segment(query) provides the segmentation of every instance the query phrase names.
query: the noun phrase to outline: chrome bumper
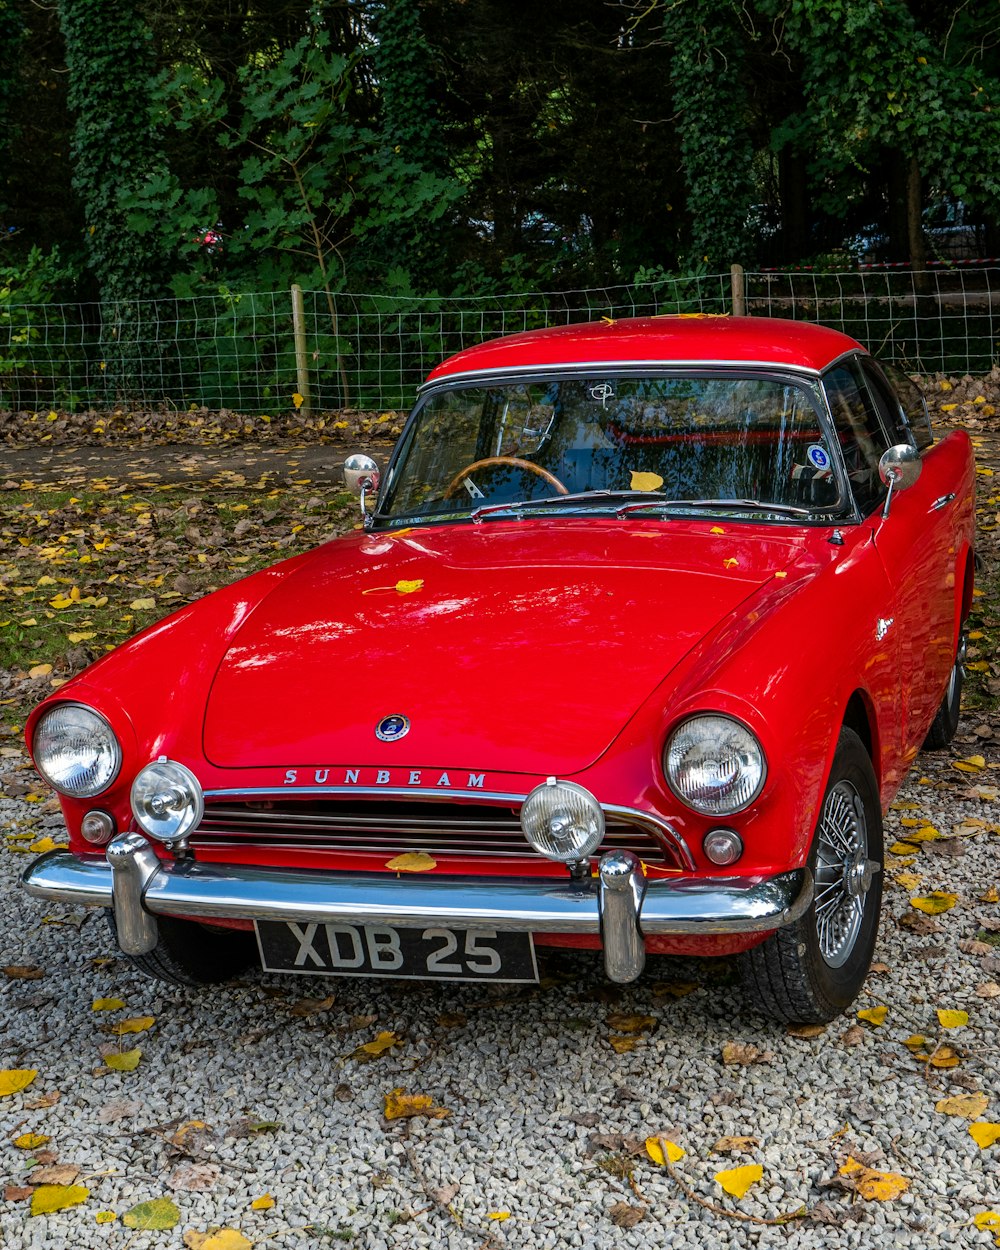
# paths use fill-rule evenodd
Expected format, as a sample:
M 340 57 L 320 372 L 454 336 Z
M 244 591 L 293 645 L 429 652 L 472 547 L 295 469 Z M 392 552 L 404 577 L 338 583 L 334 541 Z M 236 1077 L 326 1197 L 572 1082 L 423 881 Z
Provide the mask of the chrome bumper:
M 121 948 L 130 955 L 150 951 L 157 942 L 156 914 L 195 919 L 230 918 L 326 923 L 383 924 L 405 927 L 435 926 L 572 934 L 600 934 L 604 948 L 606 972 L 612 981 L 629 982 L 641 974 L 645 960 L 645 934 L 709 935 L 769 932 L 798 920 L 814 894 L 812 875 L 806 868 L 762 879 L 731 877 L 646 879 L 638 859 L 629 852 L 609 852 L 599 860 L 597 881 L 580 885 L 546 879 L 449 878 L 420 876 L 356 875 L 158 859 L 142 834 L 119 834 L 107 847 L 107 855 L 77 856 L 65 850 L 47 851 L 24 872 L 21 884 L 35 897 L 76 905 L 114 907 Z

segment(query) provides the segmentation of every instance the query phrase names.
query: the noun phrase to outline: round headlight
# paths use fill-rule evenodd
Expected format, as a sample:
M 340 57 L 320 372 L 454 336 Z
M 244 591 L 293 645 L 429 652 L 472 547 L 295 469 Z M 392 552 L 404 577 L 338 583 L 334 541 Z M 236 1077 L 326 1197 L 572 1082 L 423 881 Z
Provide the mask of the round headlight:
M 521 808 L 520 821 L 526 839 L 536 851 L 554 860 L 570 863 L 592 855 L 603 839 L 605 830 L 604 812 L 592 794 L 578 784 L 550 779 L 529 792 Z
M 122 761 L 121 748 L 109 724 L 99 713 L 82 704 L 65 703 L 55 705 L 41 716 L 35 727 L 32 742 L 32 754 L 37 768 L 46 781 L 58 792 L 72 798 L 88 798 L 103 792 L 117 777 Z
M 671 734 L 664 751 L 664 771 L 670 787 L 680 800 L 697 812 L 714 816 L 732 814 L 749 806 L 761 791 L 766 775 L 766 762 L 761 746 L 750 730 L 737 721 L 722 715 L 697 715 L 684 722 Z
M 186 766 L 171 760 L 157 760 L 144 767 L 134 780 L 131 791 L 131 806 L 136 820 L 141 829 L 151 837 L 167 843 L 181 840 L 198 825 L 204 812 L 204 801 L 202 789 L 196 777 Z

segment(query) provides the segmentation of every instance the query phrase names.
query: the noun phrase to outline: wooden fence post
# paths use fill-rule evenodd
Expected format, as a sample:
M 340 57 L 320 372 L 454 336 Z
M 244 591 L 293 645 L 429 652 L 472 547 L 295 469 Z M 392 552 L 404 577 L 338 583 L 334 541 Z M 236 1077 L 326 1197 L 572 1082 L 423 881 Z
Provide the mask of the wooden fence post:
M 732 315 L 737 316 L 746 316 L 746 303 L 744 273 L 743 267 L 738 264 L 731 264 L 731 281 Z
M 297 391 L 303 398 L 298 412 L 305 416 L 309 416 L 311 411 L 308 360 L 303 293 L 301 286 L 293 283 L 291 290 L 293 325 L 297 380 Z

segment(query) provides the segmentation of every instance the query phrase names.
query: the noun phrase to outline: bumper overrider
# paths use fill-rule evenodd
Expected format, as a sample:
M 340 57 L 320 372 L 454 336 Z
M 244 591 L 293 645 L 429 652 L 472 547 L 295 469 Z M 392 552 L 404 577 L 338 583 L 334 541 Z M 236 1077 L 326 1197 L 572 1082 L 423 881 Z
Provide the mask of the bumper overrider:
M 60 848 L 43 854 L 23 873 L 22 884 L 32 896 L 72 905 L 113 907 L 122 951 L 136 956 L 152 950 L 158 941 L 157 914 L 205 921 L 224 919 L 443 927 L 601 936 L 608 979 L 622 984 L 638 978 L 645 964 L 645 936 L 655 934 L 701 935 L 767 933 L 798 920 L 811 901 L 814 881 L 807 868 L 762 878 L 676 876 L 666 879 L 646 879 L 639 858 L 629 851 L 609 851 L 599 859 L 596 879 L 579 883 L 570 880 L 424 877 L 334 873 L 160 859 L 144 835 L 134 832 L 117 835 L 102 855 L 76 855 Z

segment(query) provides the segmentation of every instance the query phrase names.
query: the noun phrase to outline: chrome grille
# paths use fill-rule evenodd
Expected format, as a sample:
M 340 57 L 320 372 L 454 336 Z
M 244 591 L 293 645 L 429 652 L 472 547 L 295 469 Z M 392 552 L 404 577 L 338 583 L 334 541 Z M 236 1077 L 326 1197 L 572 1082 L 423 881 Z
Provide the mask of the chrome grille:
M 206 804 L 204 817 L 189 841 L 196 852 L 200 845 L 217 851 L 225 845 L 289 850 L 297 848 L 393 854 L 408 851 L 423 851 L 433 856 L 536 857 L 522 835 L 517 809 L 486 804 L 457 804 L 402 802 L 289 801 L 229 801 Z M 609 814 L 605 837 L 597 854 L 610 850 L 631 850 L 648 862 L 676 866 L 673 850 L 648 826 Z

